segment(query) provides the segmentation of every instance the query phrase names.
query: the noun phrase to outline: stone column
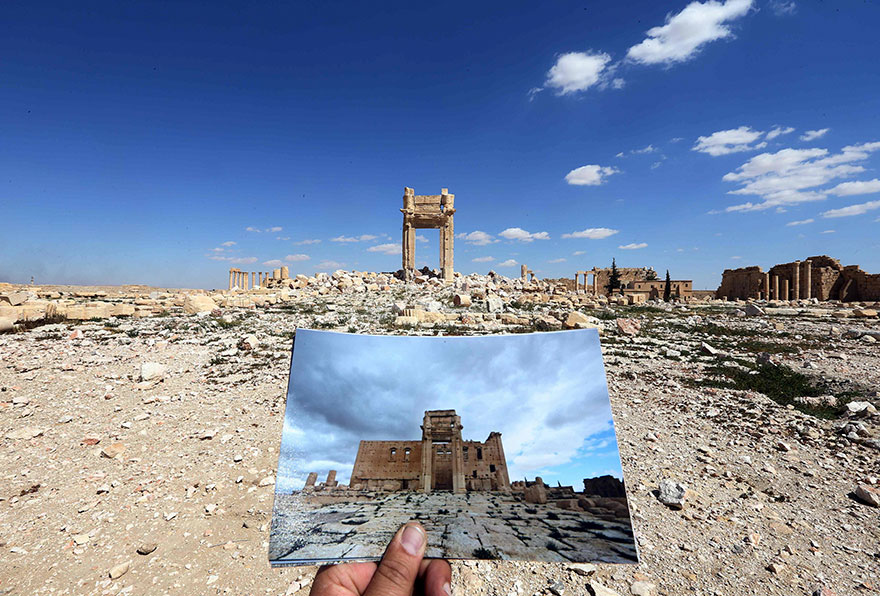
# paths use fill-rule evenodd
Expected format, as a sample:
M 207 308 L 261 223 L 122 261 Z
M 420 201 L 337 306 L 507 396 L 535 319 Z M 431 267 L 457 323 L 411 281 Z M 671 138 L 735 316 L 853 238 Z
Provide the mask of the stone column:
M 787 301 L 790 300 L 789 284 L 789 280 L 785 277 L 782 281 L 782 287 L 781 294 L 783 297 L 782 299 Z
M 769 301 L 770 283 L 770 278 L 769 273 L 764 273 L 763 295 L 764 299 Z
M 780 300 L 779 289 L 779 276 L 774 274 L 773 279 L 773 285 L 772 294 L 774 300 Z
M 308 476 L 305 485 L 307 487 L 314 487 L 316 483 L 317 479 L 317 473 L 315 472 L 311 472 Z
M 230 268 L 229 275 L 229 288 L 227 288 L 231 291 L 234 284 L 233 283 L 234 272 Z
M 432 454 L 433 456 L 432 441 L 429 439 L 422 439 L 422 456 L 420 480 L 420 490 L 426 493 L 430 493 L 432 489 Z
M 445 257 L 445 266 L 443 272 L 444 280 L 448 281 L 452 281 L 454 277 L 454 225 L 453 216 L 449 216 L 447 222 L 446 228 Z
M 466 493 L 466 485 L 464 476 L 463 453 L 461 437 L 453 437 L 451 444 L 452 455 L 453 459 L 452 464 L 453 493 Z
M 287 266 L 282 266 L 281 269 L 281 278 L 284 279 L 289 279 L 289 267 Z
M 280 268 L 276 269 L 273 269 L 272 274 L 273 279 L 278 280 L 282 279 L 281 278 L 281 272 Z
M 804 286 L 802 294 L 803 298 L 808 300 L 812 297 L 811 294 L 811 285 L 812 261 L 808 259 L 804 261 L 803 265 L 804 267 L 804 274 L 803 278 L 804 282 L 803 284 Z
M 329 470 L 325 483 L 325 487 L 333 487 L 337 486 L 336 476 L 337 470 Z
M 593 273 L 593 294 L 594 296 L 598 296 L 598 277 L 596 273 Z M 586 286 L 586 281 L 585 284 Z
M 801 285 L 800 280 L 800 275 L 801 261 L 795 261 L 793 265 L 792 276 L 791 291 L 792 289 L 793 300 L 800 300 L 800 289 Z
M 257 283 L 256 276 L 257 275 L 255 272 L 251 272 L 251 287 L 254 288 L 258 287 L 256 281 Z

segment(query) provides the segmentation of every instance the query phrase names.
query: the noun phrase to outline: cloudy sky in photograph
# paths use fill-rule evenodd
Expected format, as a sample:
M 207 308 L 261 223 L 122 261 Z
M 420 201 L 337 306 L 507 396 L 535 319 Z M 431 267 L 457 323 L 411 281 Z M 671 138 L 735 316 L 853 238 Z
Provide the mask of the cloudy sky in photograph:
M 511 480 L 543 476 L 546 482 L 581 487 L 583 478 L 609 473 L 621 477 L 621 472 L 598 336 L 594 330 L 500 336 L 439 338 L 354 335 L 298 329 L 296 337 L 279 463 L 277 491 L 301 488 L 309 471 L 318 472 L 321 481 L 329 469 L 336 469 L 341 484 L 349 480 L 360 440 L 421 440 L 421 424 L 425 410 L 455 409 L 461 417 L 463 439 L 484 441 L 492 430 L 501 432 Z

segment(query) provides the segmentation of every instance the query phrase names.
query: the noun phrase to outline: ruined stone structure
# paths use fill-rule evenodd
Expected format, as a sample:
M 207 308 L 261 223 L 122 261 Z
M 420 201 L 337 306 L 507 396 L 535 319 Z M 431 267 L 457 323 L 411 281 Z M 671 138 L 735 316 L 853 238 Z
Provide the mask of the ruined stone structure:
M 402 212 L 403 216 L 402 255 L 402 264 L 404 273 L 408 280 L 413 276 L 415 269 L 416 229 L 439 229 L 440 265 L 442 280 L 452 281 L 454 274 L 453 268 L 454 220 L 454 195 L 449 193 L 447 188 L 442 189 L 440 195 L 414 195 L 414 189 L 405 187 Z
M 510 491 L 511 487 L 500 432 L 491 432 L 485 442 L 462 440 L 460 417 L 453 410 L 435 410 L 424 412 L 421 441 L 361 441 L 349 484 L 350 489 L 395 491 L 402 490 L 416 490 L 428 493 L 435 491 L 451 491 L 457 493 L 473 491 Z
M 618 268 L 621 284 L 621 294 L 633 297 L 633 303 L 648 299 L 662 298 L 665 288 L 665 280 L 657 278 L 656 271 L 652 268 L 642 267 L 644 268 Z M 583 275 L 583 290 L 596 296 L 607 294 L 606 288 L 611 278 L 611 268 L 594 268 L 587 271 L 577 271 L 574 276 L 574 291 L 581 290 L 580 280 Z M 671 296 L 678 298 L 688 298 L 692 295 L 693 287 L 692 280 L 671 280 Z
M 271 272 L 244 272 L 237 268 L 231 268 L 229 272 L 229 290 L 236 288 L 240 290 L 246 291 L 251 288 L 256 288 L 269 287 L 271 280 L 279 281 L 289 279 L 289 267 L 284 266 L 275 269 Z
M 715 294 L 716 298 L 737 299 L 795 300 L 816 298 L 820 301 L 839 300 L 844 302 L 880 300 L 880 274 L 867 274 L 856 265 L 842 266 L 838 260 L 823 255 L 811 257 L 805 260 L 775 265 L 766 273 L 758 266 L 724 270 L 721 284 Z

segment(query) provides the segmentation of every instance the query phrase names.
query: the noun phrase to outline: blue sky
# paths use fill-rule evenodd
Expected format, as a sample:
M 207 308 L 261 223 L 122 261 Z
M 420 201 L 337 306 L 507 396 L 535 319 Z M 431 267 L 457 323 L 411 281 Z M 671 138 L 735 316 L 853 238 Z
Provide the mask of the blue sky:
M 516 275 L 522 262 L 542 276 L 569 276 L 575 270 L 607 265 L 650 266 L 695 281 L 695 288 L 715 288 L 725 267 L 772 264 L 824 253 L 880 272 L 880 144 L 879 4 L 875 3 L 728 0 L 723 2 L 535 3 L 445 3 L 438 5 L 339 3 L 5 3 L 0 24 L 0 282 L 131 283 L 194 287 L 225 287 L 229 266 L 261 271 L 285 261 L 293 271 L 398 269 L 403 186 L 431 195 L 446 187 L 456 194 L 456 269 L 465 273 L 492 270 Z M 417 248 L 417 263 L 437 266 L 437 231 L 427 230 Z
M 491 431 L 501 432 L 511 480 L 542 476 L 547 483 L 583 487 L 582 479 L 607 474 L 622 475 L 597 331 L 589 330 L 536 334 L 442 338 L 355 335 L 298 329 L 295 343 L 276 486 L 280 492 L 302 487 L 309 472 L 317 472 L 322 480 L 330 469 L 337 470 L 340 483 L 348 483 L 360 440 L 420 440 L 424 410 L 454 409 L 461 418 L 464 440 L 485 441 Z

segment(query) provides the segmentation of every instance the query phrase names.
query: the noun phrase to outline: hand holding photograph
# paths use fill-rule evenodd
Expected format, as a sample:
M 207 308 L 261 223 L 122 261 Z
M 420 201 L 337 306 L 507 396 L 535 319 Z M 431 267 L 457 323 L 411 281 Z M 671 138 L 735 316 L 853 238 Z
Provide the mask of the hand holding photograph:
M 635 563 L 638 559 L 623 480 L 598 335 L 595 329 L 551 333 L 469 337 L 369 336 L 298 329 L 296 334 L 278 468 L 269 553 L 270 563 L 277 566 L 342 561 L 377 560 L 401 523 L 417 519 L 428 532 L 428 557 L 471 559 Z

